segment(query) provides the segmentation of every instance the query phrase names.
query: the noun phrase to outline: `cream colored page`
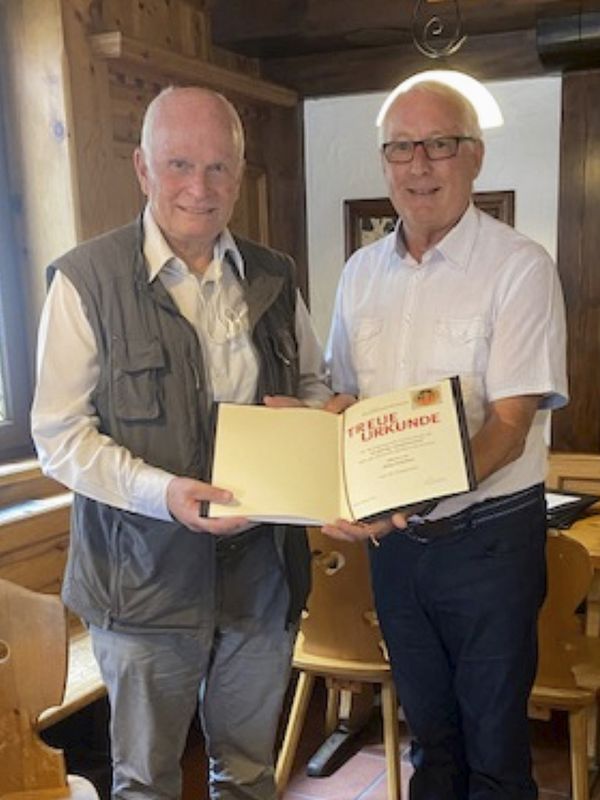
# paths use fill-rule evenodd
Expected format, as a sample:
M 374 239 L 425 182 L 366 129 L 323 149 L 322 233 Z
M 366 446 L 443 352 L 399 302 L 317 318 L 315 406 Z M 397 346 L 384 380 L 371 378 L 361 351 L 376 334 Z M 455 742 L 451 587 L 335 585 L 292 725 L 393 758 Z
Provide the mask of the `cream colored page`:
M 213 467 L 212 484 L 232 491 L 236 501 L 229 505 L 210 504 L 210 516 L 241 516 L 264 521 L 291 521 L 318 524 L 339 518 L 339 488 L 341 484 L 338 452 L 341 418 L 331 413 L 307 408 L 271 409 L 261 406 L 222 404 L 219 410 L 218 438 Z
M 459 426 L 449 381 L 441 381 L 362 401 L 346 411 L 344 435 L 346 482 L 354 517 L 358 519 L 383 511 L 468 490 L 468 474 L 465 466 Z

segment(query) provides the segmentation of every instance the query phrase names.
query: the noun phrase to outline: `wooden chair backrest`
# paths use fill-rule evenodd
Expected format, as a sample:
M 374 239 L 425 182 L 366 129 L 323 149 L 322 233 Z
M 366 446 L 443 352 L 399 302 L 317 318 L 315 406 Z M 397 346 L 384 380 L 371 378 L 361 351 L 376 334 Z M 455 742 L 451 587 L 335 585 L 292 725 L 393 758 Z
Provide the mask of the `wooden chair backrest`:
M 577 686 L 573 670 L 585 636 L 581 619 L 577 616 L 576 611 L 588 593 L 592 578 L 592 567 L 588 552 L 580 543 L 561 534 L 550 532 L 547 541 L 548 586 L 546 599 L 541 610 L 538 626 L 539 646 L 538 669 L 536 679 L 537 684 L 554 688 L 571 688 Z
M 548 474 L 546 480 L 546 486 L 551 489 L 556 489 L 561 491 L 596 495 L 600 495 L 600 454 L 576 453 L 550 453 L 548 464 Z
M 304 651 L 315 655 L 375 663 L 386 661 L 382 644 L 382 635 L 376 619 L 372 594 L 366 545 L 335 540 L 316 529 L 309 529 L 309 539 L 312 555 L 312 570 L 313 586 L 308 605 L 308 615 L 302 620 L 301 629 L 304 636 Z
M 34 729 L 37 718 L 42 711 L 61 702 L 63 697 L 67 671 L 68 636 L 65 610 L 58 597 L 36 593 L 5 580 L 0 580 L 0 742 L 0 795 L 27 790 L 61 789 L 67 786 L 64 760 L 62 752 L 49 747 L 40 740 Z

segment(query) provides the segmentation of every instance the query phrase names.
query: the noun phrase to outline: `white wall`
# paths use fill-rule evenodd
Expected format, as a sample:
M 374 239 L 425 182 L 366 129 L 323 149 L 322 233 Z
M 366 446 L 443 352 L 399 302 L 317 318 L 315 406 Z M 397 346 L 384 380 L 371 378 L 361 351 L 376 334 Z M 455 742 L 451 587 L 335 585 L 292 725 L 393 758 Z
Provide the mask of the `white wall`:
M 343 200 L 383 197 L 386 193 L 379 162 L 374 121 L 385 94 L 367 94 L 305 101 L 305 139 L 309 273 L 312 315 L 322 341 L 326 340 L 337 283 L 344 261 Z M 505 121 L 504 127 L 485 132 L 486 152 L 483 169 L 474 188 L 479 191 L 515 189 L 515 227 L 543 244 L 554 258 L 556 253 L 559 141 L 561 82 L 559 76 L 523 80 L 486 83 L 501 106 Z

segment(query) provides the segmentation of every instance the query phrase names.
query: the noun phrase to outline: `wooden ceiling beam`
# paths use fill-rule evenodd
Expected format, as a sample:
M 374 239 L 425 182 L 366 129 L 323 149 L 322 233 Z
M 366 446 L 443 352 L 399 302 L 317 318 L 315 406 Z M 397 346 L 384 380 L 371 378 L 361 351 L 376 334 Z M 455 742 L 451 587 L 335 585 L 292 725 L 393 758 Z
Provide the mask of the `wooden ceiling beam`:
M 445 59 L 429 59 L 421 55 L 412 44 L 408 46 L 352 50 L 329 53 L 325 59 L 322 54 L 291 58 L 262 60 L 262 74 L 275 82 L 291 87 L 304 97 L 388 90 L 413 73 L 427 69 L 443 68 L 462 70 L 481 80 L 508 79 L 547 74 L 537 55 L 535 31 L 521 31 L 514 33 L 469 37 L 457 54 Z
M 269 0 L 211 0 L 211 26 L 213 41 L 219 46 L 249 55 L 264 57 L 305 53 L 322 50 L 320 42 L 337 42 L 344 49 L 368 45 L 389 45 L 390 33 L 398 39 L 410 37 L 413 3 L 400 0 L 335 0 Z M 538 13 L 553 13 L 570 6 L 575 0 L 494 0 L 493 4 L 486 0 L 460 0 L 460 8 L 466 32 L 471 35 L 534 29 Z M 445 12 L 441 5 L 439 13 Z

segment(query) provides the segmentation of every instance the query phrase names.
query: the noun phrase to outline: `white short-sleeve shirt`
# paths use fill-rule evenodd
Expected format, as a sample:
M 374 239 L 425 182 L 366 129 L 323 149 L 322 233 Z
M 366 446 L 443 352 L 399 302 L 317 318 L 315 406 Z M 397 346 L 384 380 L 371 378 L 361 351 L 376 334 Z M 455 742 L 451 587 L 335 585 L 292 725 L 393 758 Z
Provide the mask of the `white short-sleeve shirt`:
M 441 502 L 431 518 L 447 516 L 484 499 L 512 493 L 545 480 L 549 410 L 567 403 L 564 303 L 556 267 L 542 247 L 506 225 L 470 206 L 456 226 L 418 262 L 405 249 L 399 230 L 353 254 L 345 266 L 339 285 L 327 352 L 334 390 L 366 397 L 454 375 L 460 375 L 469 432 L 472 437 L 483 425 L 487 403 L 512 396 L 535 394 L 544 396 L 520 458 L 488 477 L 474 492 Z

